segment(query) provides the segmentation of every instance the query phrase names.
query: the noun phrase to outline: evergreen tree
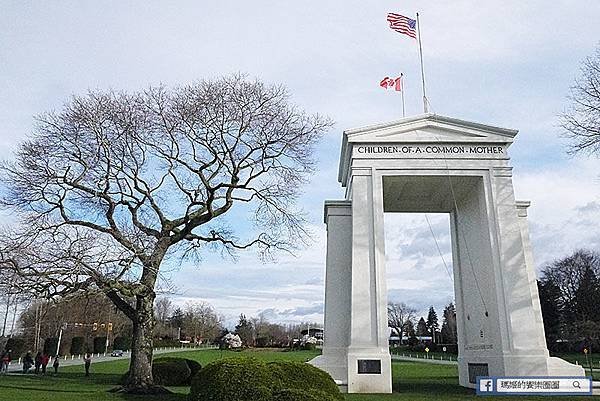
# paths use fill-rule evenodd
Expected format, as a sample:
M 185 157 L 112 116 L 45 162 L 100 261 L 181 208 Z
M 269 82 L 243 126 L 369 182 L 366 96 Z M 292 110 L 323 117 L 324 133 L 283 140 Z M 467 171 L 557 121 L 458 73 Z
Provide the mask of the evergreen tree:
M 403 330 L 407 337 L 415 336 L 415 330 L 414 323 L 410 320 L 406 322 L 404 326 L 404 330 Z
M 173 313 L 169 319 L 169 322 L 172 327 L 176 328 L 180 328 L 183 326 L 184 320 L 184 314 L 181 308 L 177 307 L 173 312 Z M 182 333 L 182 338 L 184 337 Z
M 456 314 L 455 305 L 451 302 L 444 310 L 443 315 L 443 321 L 442 325 L 441 332 L 442 341 L 447 344 L 457 344 L 457 335 Z
M 431 306 L 428 313 L 427 322 L 426 321 L 428 330 L 432 337 L 432 342 L 435 343 L 436 341 L 436 334 L 439 329 L 439 326 L 437 314 L 433 306 Z
M 248 320 L 244 314 L 240 314 L 239 321 L 235 328 L 235 332 L 246 346 L 252 346 L 254 343 L 254 333 L 253 326 L 249 319 Z
M 427 325 L 427 324 L 422 316 L 417 323 L 416 334 L 418 336 L 427 336 L 429 332 Z

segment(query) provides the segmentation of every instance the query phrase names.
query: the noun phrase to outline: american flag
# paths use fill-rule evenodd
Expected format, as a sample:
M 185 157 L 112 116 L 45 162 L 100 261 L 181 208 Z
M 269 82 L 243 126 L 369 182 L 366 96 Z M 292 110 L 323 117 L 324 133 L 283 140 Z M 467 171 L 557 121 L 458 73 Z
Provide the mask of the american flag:
M 388 13 L 387 20 L 390 24 L 390 28 L 398 32 L 409 36 L 416 39 L 416 20 L 394 13 Z

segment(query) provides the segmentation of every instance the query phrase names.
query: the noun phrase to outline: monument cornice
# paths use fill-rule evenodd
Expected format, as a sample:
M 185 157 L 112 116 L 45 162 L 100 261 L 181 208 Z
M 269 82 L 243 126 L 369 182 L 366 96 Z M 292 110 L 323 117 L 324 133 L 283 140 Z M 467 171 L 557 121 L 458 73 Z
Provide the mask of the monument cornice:
M 385 123 L 346 130 L 343 135 L 338 176 L 338 181 L 344 186 L 346 182 L 352 156 L 352 148 L 354 144 L 404 144 L 408 143 L 417 144 L 475 144 L 502 145 L 507 149 L 513 141 L 519 130 L 498 127 L 429 113 Z

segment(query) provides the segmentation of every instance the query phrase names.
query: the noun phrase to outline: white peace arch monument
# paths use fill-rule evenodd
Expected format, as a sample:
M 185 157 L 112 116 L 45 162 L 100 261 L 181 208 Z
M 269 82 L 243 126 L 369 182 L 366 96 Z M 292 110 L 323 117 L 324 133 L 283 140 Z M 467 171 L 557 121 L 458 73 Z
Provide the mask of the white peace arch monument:
M 585 376 L 582 368 L 549 355 L 546 345 L 527 221 L 528 202 L 515 200 L 508 151 L 518 131 L 429 114 L 423 114 L 394 122 L 344 131 L 338 179 L 346 191 L 345 200 L 325 201 L 325 222 L 327 226 L 324 345 L 322 355 L 310 362 L 326 371 L 350 393 L 388 393 L 392 391 L 391 362 L 388 345 L 387 298 L 384 240 L 384 212 L 441 212 L 450 214 L 459 354 L 458 359 L 460 386 L 474 387 L 476 376 Z

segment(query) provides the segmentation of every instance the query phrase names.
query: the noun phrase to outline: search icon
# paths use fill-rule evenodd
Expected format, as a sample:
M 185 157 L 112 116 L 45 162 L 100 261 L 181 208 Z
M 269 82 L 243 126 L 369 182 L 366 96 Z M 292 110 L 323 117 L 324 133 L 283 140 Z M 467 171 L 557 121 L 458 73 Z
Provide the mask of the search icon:
M 577 381 L 573 381 L 572 385 L 574 388 L 578 388 L 581 389 L 580 382 L 576 380 Z

